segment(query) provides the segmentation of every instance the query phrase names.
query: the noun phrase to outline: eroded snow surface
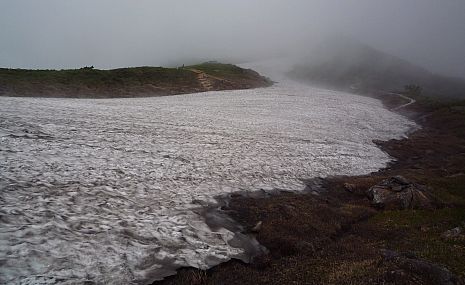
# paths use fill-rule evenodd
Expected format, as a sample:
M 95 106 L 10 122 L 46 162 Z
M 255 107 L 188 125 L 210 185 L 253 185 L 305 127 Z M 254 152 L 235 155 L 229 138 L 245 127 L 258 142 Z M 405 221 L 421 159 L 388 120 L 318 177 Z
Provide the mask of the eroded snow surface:
M 0 283 L 43 284 L 78 284 L 89 281 L 101 284 L 148 283 L 169 273 L 170 269 L 181 266 L 206 268 L 241 254 L 243 249 L 228 245 L 233 233 L 226 230 L 211 231 L 197 212 L 201 204 L 211 202 L 216 195 L 240 190 L 245 191 L 269 190 L 277 188 L 299 191 L 303 189 L 302 179 L 329 175 L 369 173 L 385 166 L 390 158 L 372 143 L 373 138 L 383 140 L 402 137 L 414 124 L 403 117 L 384 109 L 378 100 L 314 88 L 291 82 L 282 82 L 270 88 L 150 98 L 97 100 L 0 97 Z

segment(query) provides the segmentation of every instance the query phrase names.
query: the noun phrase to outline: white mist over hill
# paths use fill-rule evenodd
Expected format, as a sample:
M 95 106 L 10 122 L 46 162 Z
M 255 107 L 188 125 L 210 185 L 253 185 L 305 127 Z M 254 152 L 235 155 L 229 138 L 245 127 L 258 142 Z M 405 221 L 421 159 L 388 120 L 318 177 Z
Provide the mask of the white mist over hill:
M 438 1 L 434 0 L 349 0 L 343 1 L 311 0 L 282 1 L 278 0 L 240 0 L 232 1 L 204 0 L 200 1 L 182 0 L 173 1 L 161 0 L 102 0 L 98 1 L 88 0 L 17 0 L 13 1 L 0 1 L 0 67 L 45 68 L 76 68 L 92 65 L 99 68 L 107 68 L 148 65 L 178 65 L 207 60 L 216 60 L 238 62 L 259 58 L 273 57 L 301 51 L 329 36 L 339 35 L 357 39 L 376 48 L 406 59 L 427 68 L 436 73 L 465 77 L 465 17 L 465 2 L 461 0 Z

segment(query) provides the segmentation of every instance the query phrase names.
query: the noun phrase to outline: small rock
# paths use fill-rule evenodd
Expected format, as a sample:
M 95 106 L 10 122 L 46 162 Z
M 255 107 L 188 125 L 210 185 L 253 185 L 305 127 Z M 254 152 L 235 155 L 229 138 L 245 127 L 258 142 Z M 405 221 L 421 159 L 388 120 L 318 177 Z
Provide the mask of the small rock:
M 256 232 L 256 233 L 260 231 L 262 227 L 262 221 L 259 221 L 251 230 L 252 232 Z
M 349 183 L 344 183 L 343 188 L 344 186 L 344 189 L 351 193 L 353 193 L 356 189 L 356 185 Z
M 459 237 L 463 233 L 463 229 L 461 227 L 458 227 L 454 228 L 445 232 L 440 236 L 443 238 L 450 239 Z
M 405 271 L 398 269 L 400 270 L 394 270 L 390 271 L 386 274 L 387 280 L 392 282 L 396 280 L 402 279 L 404 278 L 406 274 Z
M 420 229 L 421 232 L 428 232 L 430 230 L 429 227 L 423 226 L 421 226 Z

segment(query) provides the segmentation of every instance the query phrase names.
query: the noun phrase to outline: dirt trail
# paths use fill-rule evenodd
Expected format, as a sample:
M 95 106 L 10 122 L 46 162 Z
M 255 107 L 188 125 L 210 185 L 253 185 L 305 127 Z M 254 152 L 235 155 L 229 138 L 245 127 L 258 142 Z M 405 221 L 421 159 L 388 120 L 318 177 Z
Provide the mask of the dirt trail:
M 213 81 L 211 77 L 204 72 L 200 70 L 194 69 L 188 69 L 191 71 L 197 74 L 197 78 L 201 86 L 207 91 L 211 91 L 214 89 L 213 86 Z
M 187 69 L 189 70 L 195 73 L 196 73 L 197 77 L 198 80 L 201 85 L 206 91 L 210 91 L 215 90 L 215 86 L 217 86 L 219 82 L 221 85 L 230 86 L 234 86 L 235 83 L 229 80 L 219 77 L 214 76 L 206 73 L 203 71 L 196 69 Z
M 390 93 L 385 93 L 391 95 L 395 95 L 410 101 L 408 103 L 401 105 L 391 109 L 391 111 L 394 111 L 399 110 L 406 107 L 411 105 L 417 102 L 416 101 L 416 100 L 407 96 L 406 96 L 402 94 L 389 92 Z

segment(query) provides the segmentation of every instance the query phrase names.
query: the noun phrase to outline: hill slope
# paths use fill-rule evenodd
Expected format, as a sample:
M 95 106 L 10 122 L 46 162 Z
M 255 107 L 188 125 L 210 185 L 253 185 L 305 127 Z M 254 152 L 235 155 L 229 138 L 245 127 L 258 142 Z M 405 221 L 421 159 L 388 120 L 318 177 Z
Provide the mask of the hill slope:
M 417 85 L 421 87 L 426 95 L 434 97 L 465 98 L 465 79 L 453 78 L 433 74 L 427 70 L 399 58 L 354 41 L 333 41 L 319 49 L 304 61 L 295 67 L 289 74 L 293 78 L 324 86 L 348 90 L 365 91 L 379 90 L 388 91 L 398 91 L 403 90 L 405 85 Z
M 125 68 L 110 70 L 100 70 L 89 67 L 72 70 L 36 70 L 14 69 L 0 69 L 0 96 L 62 97 L 77 98 L 110 98 L 129 97 L 158 96 L 200 92 L 214 90 L 244 89 L 268 86 L 271 82 L 254 71 L 228 64 L 212 63 L 204 63 L 199 65 L 181 68 L 145 67 Z

